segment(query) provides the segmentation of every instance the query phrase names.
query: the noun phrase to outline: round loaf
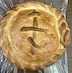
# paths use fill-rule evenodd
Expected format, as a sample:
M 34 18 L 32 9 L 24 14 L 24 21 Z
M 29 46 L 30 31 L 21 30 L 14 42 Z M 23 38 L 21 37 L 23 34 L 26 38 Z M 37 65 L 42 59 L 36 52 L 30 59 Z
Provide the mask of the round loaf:
M 66 46 L 70 43 L 70 30 L 67 23 L 64 18 L 64 17 L 56 8 L 52 8 L 52 7 L 40 2 L 36 2 L 30 1 L 31 2 L 27 2 L 20 4 L 19 4 L 14 7 L 7 12 L 0 22 L 0 47 L 2 48 L 4 56 L 9 60 L 11 64 L 13 64 L 19 68 L 21 69 L 34 70 L 44 69 L 44 68 L 49 66 L 53 64 L 59 60 L 65 51 L 66 50 Z

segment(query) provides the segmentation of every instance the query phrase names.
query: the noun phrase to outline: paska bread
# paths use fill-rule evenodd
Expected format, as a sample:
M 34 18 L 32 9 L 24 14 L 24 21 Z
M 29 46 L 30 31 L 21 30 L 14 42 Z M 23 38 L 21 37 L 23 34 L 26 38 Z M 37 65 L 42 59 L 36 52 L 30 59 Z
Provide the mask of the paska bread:
M 40 2 L 36 2 L 30 1 L 31 2 L 27 2 L 20 4 L 19 4 L 14 7 L 7 12 L 0 22 L 0 46 L 2 49 L 4 56 L 8 59 L 10 63 L 15 65 L 16 66 L 21 69 L 34 70 L 44 69 L 44 68 L 49 66 L 53 64 L 59 60 L 65 51 L 66 50 L 66 46 L 70 43 L 70 30 L 67 23 L 64 18 L 64 17 L 56 8 L 52 8 L 52 7 Z

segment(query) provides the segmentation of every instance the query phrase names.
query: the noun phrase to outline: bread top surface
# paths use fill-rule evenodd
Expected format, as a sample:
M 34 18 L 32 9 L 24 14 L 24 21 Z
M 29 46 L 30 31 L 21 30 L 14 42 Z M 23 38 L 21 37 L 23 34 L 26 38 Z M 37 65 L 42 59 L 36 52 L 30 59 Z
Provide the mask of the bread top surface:
M 42 3 L 40 2 L 36 2 L 30 1 L 32 2 L 27 2 L 17 5 L 6 13 L 6 14 L 3 18 L 0 23 L 1 24 L 0 35 L 1 35 L 0 40 L 1 40 L 0 45 L 3 51 L 4 56 L 12 63 L 18 67 L 18 68 L 32 70 L 36 70 L 46 68 L 44 67 L 49 66 L 56 62 L 61 56 L 64 52 L 65 51 L 65 47 L 69 42 L 70 44 L 70 28 L 69 30 L 68 25 L 64 18 L 58 10 Z

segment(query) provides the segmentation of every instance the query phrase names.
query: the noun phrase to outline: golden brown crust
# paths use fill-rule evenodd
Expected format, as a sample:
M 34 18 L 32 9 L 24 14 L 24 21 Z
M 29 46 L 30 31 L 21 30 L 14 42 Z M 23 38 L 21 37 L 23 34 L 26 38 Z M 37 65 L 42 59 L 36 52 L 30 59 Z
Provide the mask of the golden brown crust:
M 17 66 L 18 68 L 30 70 L 34 70 L 43 69 L 48 66 L 49 66 L 58 61 L 58 59 L 60 59 L 65 50 L 65 46 L 70 43 L 70 30 L 67 23 L 64 18 L 58 10 L 42 3 L 41 2 L 37 2 L 32 1 L 28 2 L 27 2 L 17 5 L 7 12 L 6 14 L 0 22 L 0 45 L 3 51 L 4 56 L 13 64 Z

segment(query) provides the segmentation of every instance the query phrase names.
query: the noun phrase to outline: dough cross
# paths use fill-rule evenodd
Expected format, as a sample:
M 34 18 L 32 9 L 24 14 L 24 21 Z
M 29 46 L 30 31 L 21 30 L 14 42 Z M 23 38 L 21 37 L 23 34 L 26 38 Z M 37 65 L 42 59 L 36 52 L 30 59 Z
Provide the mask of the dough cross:
M 34 48 L 39 48 L 37 49 L 41 48 L 41 46 L 37 44 L 34 40 L 36 37 L 36 31 L 42 32 L 46 33 L 47 29 L 38 28 L 38 24 L 37 17 L 33 15 L 40 15 L 37 11 L 36 13 L 34 9 L 33 13 L 28 14 L 28 16 L 34 16 L 33 19 L 33 27 L 23 27 L 22 26 L 21 31 L 33 31 L 33 33 L 32 37 L 28 37 L 28 41 L 30 42 L 32 46 L 31 47 L 31 52 L 33 56 L 35 53 Z
M 38 45 L 34 40 L 36 37 L 36 31 L 43 32 L 45 33 L 49 30 L 47 29 L 38 28 L 38 24 L 37 17 L 34 17 L 33 20 L 33 27 L 23 27 L 22 26 L 21 31 L 33 31 L 33 35 L 32 36 L 34 37 L 28 37 L 28 39 L 32 46 L 31 47 L 31 52 L 33 56 L 35 53 L 34 48 L 40 48 L 42 47 Z
M 34 46 L 31 47 L 31 53 L 34 55 L 35 54 L 34 47 L 38 48 L 39 47 L 34 41 L 32 45 Z M 34 17 L 33 22 L 33 27 L 38 27 L 37 17 Z M 35 31 L 33 31 L 33 35 L 33 39 L 35 39 L 36 35 Z M 32 38 L 30 39 L 31 41 L 32 39 Z M 34 43 L 36 45 L 33 45 Z

